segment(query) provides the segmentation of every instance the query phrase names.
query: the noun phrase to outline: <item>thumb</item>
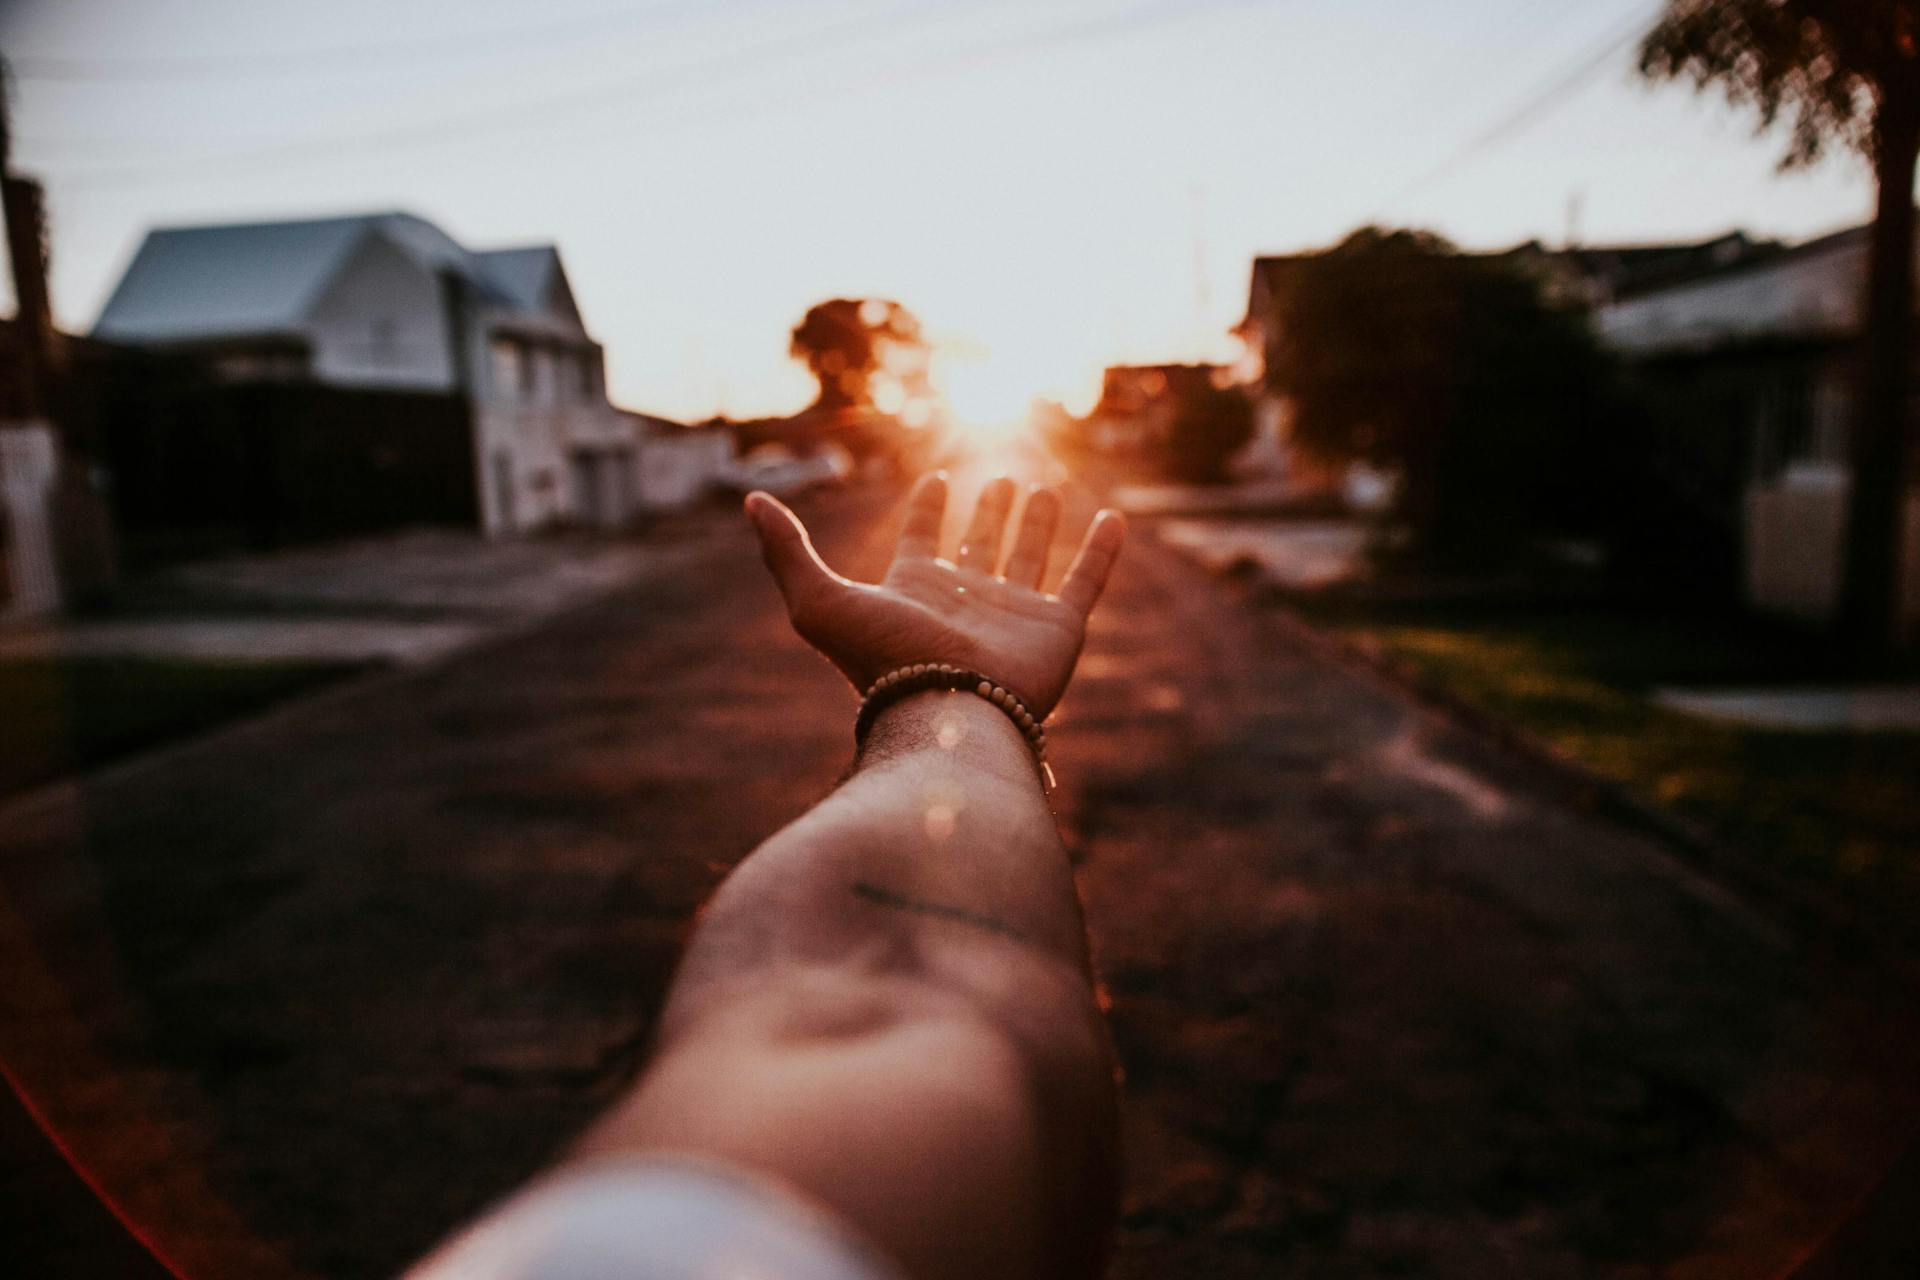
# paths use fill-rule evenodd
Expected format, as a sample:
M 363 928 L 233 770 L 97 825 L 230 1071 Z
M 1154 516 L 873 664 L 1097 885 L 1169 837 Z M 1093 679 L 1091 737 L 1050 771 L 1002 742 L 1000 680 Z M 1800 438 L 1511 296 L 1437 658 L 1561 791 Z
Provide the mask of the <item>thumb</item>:
M 746 498 L 745 509 L 759 537 L 764 559 L 791 613 L 799 612 L 803 601 L 814 599 L 838 580 L 820 558 L 800 520 L 790 509 L 767 493 L 756 491 Z

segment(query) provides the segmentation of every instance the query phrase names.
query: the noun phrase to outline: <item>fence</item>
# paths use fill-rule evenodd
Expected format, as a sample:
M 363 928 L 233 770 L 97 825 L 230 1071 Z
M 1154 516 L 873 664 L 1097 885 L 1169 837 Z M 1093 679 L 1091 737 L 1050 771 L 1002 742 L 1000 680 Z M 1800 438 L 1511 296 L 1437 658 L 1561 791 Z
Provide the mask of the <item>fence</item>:
M 200 385 L 141 387 L 102 406 L 98 423 L 126 560 L 138 565 L 233 549 L 260 549 L 423 524 L 477 527 L 479 519 L 472 423 L 468 404 L 459 396 L 330 388 L 308 384 Z

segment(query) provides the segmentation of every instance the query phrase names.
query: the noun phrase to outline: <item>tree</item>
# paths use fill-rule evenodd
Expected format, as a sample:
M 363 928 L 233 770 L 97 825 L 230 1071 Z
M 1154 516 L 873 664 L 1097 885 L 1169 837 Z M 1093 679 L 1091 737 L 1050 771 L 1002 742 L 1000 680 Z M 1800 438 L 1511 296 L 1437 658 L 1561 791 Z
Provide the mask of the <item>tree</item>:
M 1920 150 L 1920 3 L 1915 0 L 1670 0 L 1666 12 L 1641 45 L 1640 69 L 1649 79 L 1690 79 L 1700 91 L 1717 86 L 1732 102 L 1756 107 L 1762 131 L 1788 116 L 1790 132 L 1783 168 L 1810 164 L 1834 144 L 1860 152 L 1872 163 L 1879 193 L 1870 240 L 1864 363 L 1851 450 L 1852 477 L 1837 627 L 1855 652 L 1868 658 L 1888 650 L 1896 640 L 1901 502 L 1907 483 L 1907 408 L 1913 304 L 1915 170 Z
M 1580 313 L 1547 304 L 1538 281 L 1509 259 L 1464 255 L 1432 233 L 1366 227 L 1331 250 L 1298 259 L 1277 279 L 1266 371 L 1270 385 L 1293 402 L 1292 438 L 1307 454 L 1329 462 L 1365 461 L 1395 471 L 1399 479 L 1396 513 L 1409 529 L 1416 549 L 1432 559 L 1482 561 L 1511 553 L 1529 532 L 1589 531 L 1609 514 L 1595 468 L 1618 460 L 1611 372 Z
M 805 362 L 820 387 L 814 406 L 824 411 L 873 410 L 911 422 L 931 414 L 934 397 L 928 378 L 929 347 L 916 317 L 899 303 L 883 299 L 841 299 L 820 303 L 810 308 L 791 334 L 791 355 Z

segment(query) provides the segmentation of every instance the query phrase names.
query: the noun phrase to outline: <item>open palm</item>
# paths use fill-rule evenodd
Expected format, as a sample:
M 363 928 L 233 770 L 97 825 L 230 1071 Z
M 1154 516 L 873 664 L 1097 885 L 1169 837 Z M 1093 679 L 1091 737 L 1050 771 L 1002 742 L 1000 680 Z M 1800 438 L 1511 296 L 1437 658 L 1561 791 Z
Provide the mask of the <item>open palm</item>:
M 1061 512 L 1060 496 L 1049 488 L 1030 492 L 1012 538 L 1004 538 L 1016 489 L 1004 476 L 985 486 L 954 559 L 940 558 L 940 534 L 947 498 L 947 480 L 939 474 L 923 477 L 907 499 L 905 521 L 891 565 L 880 584 L 856 583 L 833 572 L 818 556 L 803 525 L 791 511 L 766 493 L 750 494 L 746 505 L 796 630 L 863 690 L 883 674 L 911 663 L 946 663 L 981 672 L 1020 696 L 1043 719 L 1063 694 L 1084 640 L 1086 620 L 1107 579 L 1124 536 L 1124 523 L 1115 511 L 1097 516 L 1055 595 L 1043 592 L 1043 581 Z

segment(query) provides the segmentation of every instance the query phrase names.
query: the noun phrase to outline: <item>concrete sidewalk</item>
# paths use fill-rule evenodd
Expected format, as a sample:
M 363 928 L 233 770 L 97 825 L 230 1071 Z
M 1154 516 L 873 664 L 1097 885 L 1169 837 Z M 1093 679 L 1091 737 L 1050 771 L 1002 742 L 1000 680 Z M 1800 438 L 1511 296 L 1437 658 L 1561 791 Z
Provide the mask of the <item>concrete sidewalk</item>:
M 715 527 L 720 513 L 702 512 L 680 519 L 671 538 L 621 540 L 586 536 L 497 541 L 447 530 L 424 530 L 280 552 L 230 556 L 173 568 L 129 585 L 130 604 L 111 615 L 22 624 L 0 629 L 0 659 L 67 655 L 238 660 L 390 661 L 405 665 L 423 664 L 689 562 Z
M 1920 685 L 1799 686 L 1744 689 L 1696 689 L 1664 688 L 1655 691 L 1654 700 L 1663 706 L 1704 718 L 1762 728 L 1865 732 L 1888 731 L 1920 732 Z

